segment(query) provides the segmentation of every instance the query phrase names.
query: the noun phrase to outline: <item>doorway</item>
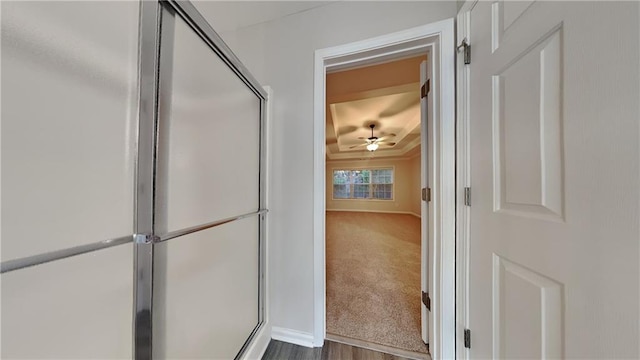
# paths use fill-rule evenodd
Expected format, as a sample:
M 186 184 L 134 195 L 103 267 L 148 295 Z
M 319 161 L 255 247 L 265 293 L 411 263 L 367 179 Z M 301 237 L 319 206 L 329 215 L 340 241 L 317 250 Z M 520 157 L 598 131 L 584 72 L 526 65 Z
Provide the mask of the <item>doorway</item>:
M 422 180 L 421 131 L 421 63 L 428 61 L 426 52 L 405 58 L 335 71 L 328 71 L 326 77 L 326 196 L 326 212 L 327 339 L 367 347 L 401 356 L 425 358 L 429 349 L 422 336 L 420 293 L 421 288 L 421 262 L 422 238 L 421 223 L 422 216 L 421 195 Z
M 454 307 L 455 193 L 454 58 L 454 42 L 453 19 L 439 22 L 359 42 L 316 51 L 314 91 L 314 278 L 314 343 L 319 347 L 327 336 L 326 313 L 326 278 L 325 274 L 326 258 L 325 248 L 326 244 L 325 221 L 327 176 L 326 172 L 325 125 L 326 102 L 325 95 L 327 72 L 385 62 L 427 53 L 433 60 L 429 67 L 431 74 L 431 89 L 433 93 L 433 105 L 430 110 L 434 120 L 428 132 L 429 140 L 423 151 L 429 146 L 429 155 L 434 161 L 429 161 L 431 168 L 421 174 L 423 188 L 431 188 L 431 202 L 422 202 L 422 214 L 429 213 L 422 227 L 429 229 L 428 238 L 433 239 L 429 245 L 429 277 L 423 276 L 422 290 L 430 294 L 431 302 L 431 320 L 428 324 L 430 351 L 434 358 L 454 357 L 455 322 Z M 426 306 L 423 306 L 423 324 L 426 320 Z M 421 275 L 427 272 L 424 268 Z

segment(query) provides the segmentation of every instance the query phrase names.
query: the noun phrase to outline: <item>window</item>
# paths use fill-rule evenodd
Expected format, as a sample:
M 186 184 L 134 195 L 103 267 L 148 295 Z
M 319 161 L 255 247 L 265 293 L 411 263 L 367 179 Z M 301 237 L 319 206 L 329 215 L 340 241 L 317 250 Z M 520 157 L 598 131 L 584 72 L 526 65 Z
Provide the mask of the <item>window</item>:
M 388 168 L 383 169 L 333 170 L 333 199 L 365 199 L 388 200 L 393 200 L 393 169 Z

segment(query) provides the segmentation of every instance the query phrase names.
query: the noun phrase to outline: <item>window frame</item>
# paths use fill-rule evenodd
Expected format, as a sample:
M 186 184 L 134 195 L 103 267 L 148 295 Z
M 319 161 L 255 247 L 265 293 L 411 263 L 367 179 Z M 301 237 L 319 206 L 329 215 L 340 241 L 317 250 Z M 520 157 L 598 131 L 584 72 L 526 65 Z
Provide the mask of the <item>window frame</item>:
M 395 201 L 396 179 L 396 171 L 395 166 L 380 166 L 358 167 L 352 167 L 346 166 L 344 167 L 335 167 L 331 168 L 331 194 L 332 200 L 341 201 L 372 201 L 391 202 Z M 392 174 L 392 180 L 391 198 L 387 199 L 368 197 L 370 198 L 359 198 L 355 197 L 343 198 L 335 198 L 335 190 L 334 175 L 335 171 L 362 171 L 367 170 L 371 171 L 376 170 L 391 170 Z M 369 195 L 372 196 L 374 192 L 373 187 L 373 173 L 370 176 L 370 182 L 366 185 L 369 185 Z M 353 196 L 353 188 L 355 184 L 350 183 L 351 192 L 351 196 Z M 340 186 L 344 184 L 336 184 Z

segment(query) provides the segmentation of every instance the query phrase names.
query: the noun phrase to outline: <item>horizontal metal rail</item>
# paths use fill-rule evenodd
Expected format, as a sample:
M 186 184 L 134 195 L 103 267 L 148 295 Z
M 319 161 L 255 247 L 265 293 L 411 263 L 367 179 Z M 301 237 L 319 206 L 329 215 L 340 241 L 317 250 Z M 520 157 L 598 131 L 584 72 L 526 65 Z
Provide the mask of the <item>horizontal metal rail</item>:
M 135 234 L 113 239 L 105 240 L 90 244 L 82 245 L 12 260 L 5 261 L 0 264 L 0 274 L 46 263 L 99 250 L 134 242 L 139 234 Z M 154 237 L 152 242 L 157 243 L 167 241 L 182 236 L 208 229 L 238 220 L 267 213 L 269 210 L 264 209 L 244 214 L 196 226 L 174 231 L 158 237 Z
M 256 211 L 224 219 L 208 223 L 187 228 L 170 232 L 164 235 L 159 236 L 158 239 L 154 240 L 154 243 L 164 242 L 178 237 L 190 234 L 215 227 L 238 220 L 267 213 L 269 211 L 266 209 Z
M 24 268 L 42 264 L 70 257 L 125 244 L 134 242 L 134 236 L 129 235 L 124 237 L 101 241 L 96 243 L 81 245 L 69 248 L 17 259 L 5 261 L 0 264 L 0 273 L 4 273 Z

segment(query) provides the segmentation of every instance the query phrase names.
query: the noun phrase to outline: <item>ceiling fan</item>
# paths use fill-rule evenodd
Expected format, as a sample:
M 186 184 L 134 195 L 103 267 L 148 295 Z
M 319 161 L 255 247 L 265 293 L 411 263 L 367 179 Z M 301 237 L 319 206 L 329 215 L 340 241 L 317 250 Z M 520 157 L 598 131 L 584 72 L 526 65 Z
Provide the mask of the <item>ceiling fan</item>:
M 350 149 L 356 148 L 357 147 L 366 146 L 366 149 L 372 152 L 378 149 L 379 145 L 387 145 L 392 146 L 396 144 L 394 143 L 387 142 L 384 140 L 388 137 L 396 136 L 394 134 L 390 134 L 387 136 L 379 138 L 373 135 L 373 131 L 375 127 L 375 124 L 370 124 L 369 127 L 371 130 L 371 137 L 367 138 L 365 143 L 357 145 L 351 146 Z

